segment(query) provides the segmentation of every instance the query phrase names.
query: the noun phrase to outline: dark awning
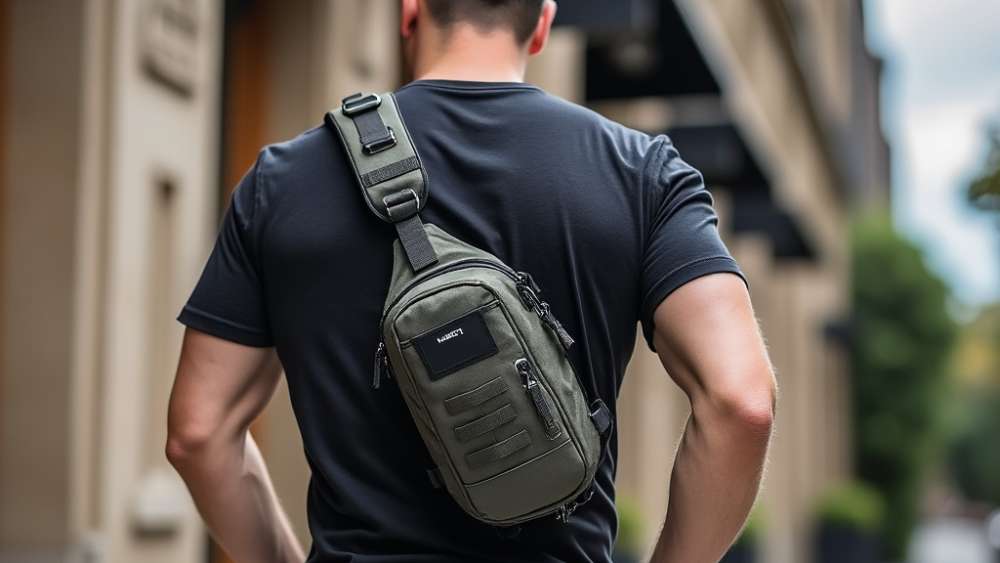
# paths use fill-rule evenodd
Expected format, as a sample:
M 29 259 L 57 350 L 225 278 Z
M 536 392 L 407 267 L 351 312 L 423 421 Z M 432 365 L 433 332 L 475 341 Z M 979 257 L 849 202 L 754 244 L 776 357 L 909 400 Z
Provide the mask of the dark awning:
M 663 96 L 719 94 L 720 88 L 686 25 L 673 2 L 656 2 L 648 7 L 650 25 L 635 27 L 614 33 L 588 34 L 586 61 L 586 95 L 588 100 L 600 100 L 654 96 Z M 618 3 L 605 2 L 606 6 Z
M 561 3 L 559 17 L 563 25 L 575 25 L 587 32 L 585 93 L 588 102 L 620 101 L 637 98 L 659 98 L 670 104 L 672 100 L 716 100 L 719 108 L 724 107 L 720 85 L 682 16 L 673 2 L 647 2 L 643 0 L 616 2 L 586 0 Z M 799 227 L 796 217 L 775 200 L 770 180 L 758 163 L 745 140 L 723 108 L 708 122 L 698 121 L 687 115 L 678 115 L 683 126 L 674 126 L 668 131 L 683 158 L 701 171 L 710 189 L 725 189 L 732 203 L 732 225 L 734 232 L 761 232 L 771 240 L 775 258 L 813 259 L 815 255 Z
M 649 0 L 573 0 L 559 3 L 554 26 L 572 26 L 591 33 L 610 33 L 652 28 L 654 23 L 652 16 L 655 12 L 656 2 Z
M 707 186 L 711 189 L 725 189 L 732 204 L 732 228 L 735 233 L 752 232 L 764 234 L 770 239 L 775 258 L 813 259 L 816 254 L 803 235 L 796 217 L 774 200 L 771 185 L 736 128 L 732 125 L 712 125 L 713 126 L 677 127 L 667 131 L 683 159 L 702 172 Z

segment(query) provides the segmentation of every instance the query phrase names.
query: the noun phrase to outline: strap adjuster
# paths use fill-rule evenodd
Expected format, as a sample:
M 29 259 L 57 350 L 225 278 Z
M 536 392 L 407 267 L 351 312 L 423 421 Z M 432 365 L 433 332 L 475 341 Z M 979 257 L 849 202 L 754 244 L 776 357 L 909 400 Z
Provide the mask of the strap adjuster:
M 380 95 L 372 93 L 366 95 L 359 92 L 347 97 L 342 100 L 342 113 L 348 117 L 353 117 L 361 113 L 378 108 L 381 104 L 382 100 Z
M 406 189 L 402 191 L 390 194 L 382 199 L 390 219 L 394 222 L 405 219 L 419 212 L 420 208 L 420 199 L 417 193 L 412 189 Z M 393 209 L 401 210 L 403 214 L 394 216 Z M 404 211 L 403 206 L 408 206 Z
M 609 409 L 602 399 L 595 399 L 590 405 L 590 417 L 598 432 L 603 436 L 607 435 L 613 424 L 613 419 Z
M 397 141 L 396 135 L 391 127 L 386 126 L 386 135 L 367 143 L 362 146 L 363 151 L 368 155 L 372 155 L 387 149 L 391 148 L 396 145 Z

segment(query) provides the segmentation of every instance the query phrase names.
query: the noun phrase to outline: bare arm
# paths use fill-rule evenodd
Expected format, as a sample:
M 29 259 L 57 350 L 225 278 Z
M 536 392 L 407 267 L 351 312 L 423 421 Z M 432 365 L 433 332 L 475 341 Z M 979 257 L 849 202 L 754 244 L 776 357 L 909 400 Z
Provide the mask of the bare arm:
M 654 344 L 668 373 L 689 398 L 692 409 L 673 469 L 667 515 L 651 563 L 715 563 L 721 558 L 743 526 L 758 492 L 771 432 L 776 391 L 773 374 L 744 283 L 732 274 L 714 274 L 697 279 L 681 287 L 661 303 L 654 314 L 655 331 Z
M 249 431 L 249 426 L 270 400 L 281 375 L 280 364 L 273 349 L 253 348 L 226 341 L 189 328 L 186 333 L 169 406 L 167 457 L 185 481 L 214 538 L 233 559 L 242 563 L 301 563 L 305 557 L 274 492 L 264 461 Z

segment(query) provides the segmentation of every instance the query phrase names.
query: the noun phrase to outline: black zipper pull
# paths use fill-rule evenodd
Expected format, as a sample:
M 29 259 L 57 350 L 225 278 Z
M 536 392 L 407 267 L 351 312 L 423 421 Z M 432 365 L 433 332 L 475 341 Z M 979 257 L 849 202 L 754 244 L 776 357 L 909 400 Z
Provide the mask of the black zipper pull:
M 516 285 L 518 293 L 524 305 L 535 312 L 538 316 L 556 335 L 565 350 L 570 350 L 575 341 L 553 314 L 548 303 L 540 299 L 538 295 L 541 291 L 531 275 L 525 272 L 517 272 L 518 281 Z
M 542 312 L 542 319 L 556 334 L 564 350 L 569 350 L 575 342 L 573 338 L 558 320 L 551 311 L 549 305 L 545 302 L 541 302 Z
M 518 272 L 517 275 L 518 280 L 516 284 L 516 288 L 524 306 L 529 309 L 537 311 L 540 304 L 540 301 L 537 295 L 540 291 L 537 285 L 529 274 L 525 272 Z
M 372 385 L 373 389 L 380 389 L 381 377 L 384 375 L 391 378 L 391 374 L 388 365 L 385 343 L 380 341 L 375 354 Z
M 536 283 L 534 279 L 530 273 L 521 271 L 522 272 L 517 272 L 517 275 L 525 285 L 526 285 L 536 294 L 542 293 L 540 286 Z
M 542 419 L 546 435 L 551 440 L 557 438 L 562 432 L 557 423 L 553 414 L 551 406 L 546 398 L 529 361 L 523 357 L 515 361 L 515 367 L 524 381 L 523 385 L 528 393 L 540 418 Z

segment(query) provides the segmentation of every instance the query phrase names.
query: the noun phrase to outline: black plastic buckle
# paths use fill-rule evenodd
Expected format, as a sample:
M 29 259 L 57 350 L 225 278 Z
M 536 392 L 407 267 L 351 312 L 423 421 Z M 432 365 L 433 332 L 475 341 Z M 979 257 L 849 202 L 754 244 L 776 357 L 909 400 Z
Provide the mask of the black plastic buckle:
M 388 134 L 385 136 L 363 145 L 362 148 L 366 154 L 371 155 L 382 151 L 391 148 L 396 145 L 397 141 L 395 134 L 391 127 L 386 126 L 386 130 Z
M 342 100 L 342 113 L 349 118 L 359 114 L 379 107 L 382 101 L 380 95 L 374 93 L 365 95 L 360 92 L 347 97 Z
M 602 399 L 595 399 L 590 405 L 590 417 L 599 433 L 603 436 L 610 430 L 613 422 L 610 411 Z
M 395 222 L 404 220 L 418 213 L 420 209 L 420 199 L 417 193 L 412 189 L 405 189 L 403 191 L 392 193 L 382 199 L 382 202 L 385 207 L 390 219 Z M 392 209 L 400 209 L 412 200 L 413 202 L 412 213 L 408 213 L 404 216 L 393 216 Z

